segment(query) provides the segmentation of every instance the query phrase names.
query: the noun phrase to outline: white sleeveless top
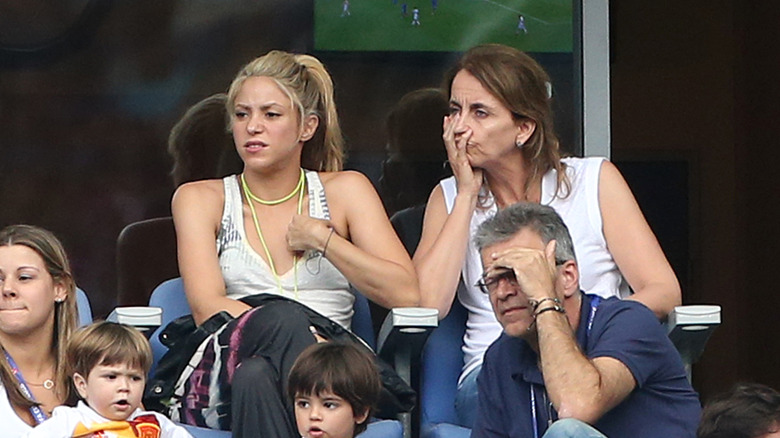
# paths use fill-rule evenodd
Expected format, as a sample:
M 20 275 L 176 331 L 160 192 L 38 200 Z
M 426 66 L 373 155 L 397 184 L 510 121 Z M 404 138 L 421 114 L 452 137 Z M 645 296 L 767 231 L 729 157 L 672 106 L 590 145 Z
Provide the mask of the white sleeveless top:
M 270 267 L 262 257 L 250 246 L 246 237 L 241 191 L 237 175 L 231 175 L 223 179 L 225 195 L 224 209 L 216 244 L 220 265 L 225 284 L 227 297 L 238 299 L 259 293 L 280 294 L 276 279 Z M 352 292 L 348 281 L 339 270 L 318 251 L 307 251 L 297 263 L 297 297 L 295 291 L 296 276 L 294 267 L 279 276 L 284 296 L 297 301 L 311 308 L 350 330 L 355 298 Z M 306 171 L 309 200 L 309 217 L 323 219 L 330 219 L 324 188 L 316 171 Z
M 2 384 L 0 384 L 0 422 L 3 431 L 2 436 L 9 438 L 23 438 L 32 428 L 16 414 L 9 400 L 6 392 Z
M 566 197 L 556 197 L 557 173 L 554 169 L 546 173 L 542 179 L 541 204 L 552 206 L 562 218 L 570 231 L 579 268 L 581 290 L 607 298 L 613 296 L 626 297 L 630 291 L 607 247 L 603 231 L 598 195 L 601 164 L 606 159 L 599 157 L 563 159 L 571 185 L 571 193 Z M 462 272 L 463 282 L 458 288 L 457 296 L 468 311 L 468 317 L 463 349 L 465 362 L 460 379 L 481 364 L 485 350 L 501 334 L 502 328 L 496 319 L 488 296 L 474 286 L 483 272 L 480 254 L 470 238 Z M 480 224 L 497 213 L 497 206 L 493 203 L 487 210 L 476 209 L 470 222 L 470 236 L 474 236 Z M 453 176 L 440 182 L 443 192 L 448 213 L 452 211 L 457 191 L 457 183 Z

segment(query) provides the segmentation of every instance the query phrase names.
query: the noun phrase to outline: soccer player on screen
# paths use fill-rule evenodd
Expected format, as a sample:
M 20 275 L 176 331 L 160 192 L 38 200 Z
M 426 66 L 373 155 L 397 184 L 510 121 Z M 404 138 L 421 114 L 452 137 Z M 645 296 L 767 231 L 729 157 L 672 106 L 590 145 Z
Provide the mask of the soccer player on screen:
M 518 16 L 518 22 L 515 34 L 519 35 L 522 30 L 523 34 L 527 34 L 528 32 L 526 27 L 524 15 L 520 14 Z
M 349 10 L 349 6 L 350 6 L 349 0 L 344 0 L 342 6 L 342 10 L 341 17 L 350 16 L 351 16 L 351 14 Z

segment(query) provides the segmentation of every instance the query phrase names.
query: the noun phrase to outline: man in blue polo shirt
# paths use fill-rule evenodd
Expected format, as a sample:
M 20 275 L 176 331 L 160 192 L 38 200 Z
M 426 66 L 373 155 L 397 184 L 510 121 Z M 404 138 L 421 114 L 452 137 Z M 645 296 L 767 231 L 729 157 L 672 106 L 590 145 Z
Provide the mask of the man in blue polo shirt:
M 638 302 L 614 298 L 604 299 L 580 292 L 578 270 L 570 234 L 558 215 L 551 207 L 521 203 L 506 208 L 481 225 L 475 237 L 485 271 L 479 286 L 489 295 L 495 314 L 505 331 L 488 349 L 478 381 L 479 407 L 471 437 L 546 437 L 599 437 L 622 438 L 695 437 L 701 410 L 697 395 L 688 382 L 680 357 L 653 313 Z

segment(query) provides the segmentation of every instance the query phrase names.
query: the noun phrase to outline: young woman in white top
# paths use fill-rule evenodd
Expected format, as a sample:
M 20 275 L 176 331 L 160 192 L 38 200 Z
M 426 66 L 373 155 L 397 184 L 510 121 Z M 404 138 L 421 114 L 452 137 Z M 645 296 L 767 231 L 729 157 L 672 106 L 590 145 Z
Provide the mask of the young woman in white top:
M 46 419 L 54 408 L 62 404 L 75 402 L 75 394 L 68 383 L 64 360 L 64 346 L 78 323 L 75 286 L 66 255 L 59 241 L 48 231 L 29 225 L 13 225 L 0 230 L 0 346 L 0 422 L 4 437 L 14 438 L 24 436 L 32 427 Z
M 619 296 L 643 302 L 662 320 L 682 300 L 679 284 L 656 239 L 644 218 L 628 186 L 614 165 L 602 158 L 562 158 L 554 130 L 550 99 L 552 86 L 546 73 L 533 59 L 516 49 L 500 45 L 484 45 L 470 49 L 446 77 L 450 92 L 450 115 L 444 118 L 443 137 L 454 176 L 435 187 L 428 201 L 421 240 L 413 259 L 419 277 L 422 306 L 438 308 L 440 319 L 447 315 L 456 294 L 468 311 L 469 319 L 464 341 L 465 365 L 461 376 L 456 407 L 463 425 L 470 426 L 476 406 L 476 378 L 485 349 L 501 333 L 488 300 L 474 285 L 482 273 L 481 261 L 470 239 L 478 225 L 500 209 L 517 202 L 542 202 L 555 208 L 570 228 L 581 267 L 583 291 L 604 296 Z M 462 276 L 464 288 L 457 289 Z
M 315 57 L 272 51 L 250 63 L 241 70 L 229 89 L 227 103 L 230 127 L 237 150 L 244 163 L 243 173 L 222 179 L 193 182 L 181 186 L 174 195 L 172 209 L 177 236 L 179 267 L 195 321 L 200 324 L 217 312 L 226 311 L 236 317 L 250 308 L 238 298 L 257 293 L 279 294 L 302 303 L 348 327 L 353 300 L 349 292 L 349 283 L 382 307 L 413 306 L 419 303 L 419 291 L 414 266 L 394 232 L 372 184 L 360 172 L 342 171 L 343 143 L 333 96 L 333 83 L 323 65 Z M 258 424 L 265 432 L 274 425 Z M 233 423 L 234 437 L 239 435 Z

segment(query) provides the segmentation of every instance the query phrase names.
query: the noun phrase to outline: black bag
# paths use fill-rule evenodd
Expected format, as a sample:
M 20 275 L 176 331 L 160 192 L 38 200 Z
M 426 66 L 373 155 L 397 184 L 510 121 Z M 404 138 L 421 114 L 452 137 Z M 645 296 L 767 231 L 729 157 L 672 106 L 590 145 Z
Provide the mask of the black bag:
M 147 409 L 164 412 L 175 392 L 176 384 L 198 347 L 208 338 L 233 319 L 227 312 L 221 312 L 211 317 L 197 328 L 191 315 L 181 317 L 168 324 L 160 334 L 160 341 L 170 349 L 159 362 L 155 375 L 149 382 L 144 398 L 144 404 Z M 396 418 L 399 413 L 408 412 L 414 407 L 416 395 L 414 391 L 395 371 L 389 364 L 371 352 L 377 364 L 383 386 L 376 414 L 378 418 Z M 369 347 L 355 335 L 335 322 L 304 305 L 281 296 L 268 294 L 259 294 L 246 297 L 240 300 L 253 307 L 258 307 L 273 301 L 285 300 L 296 304 L 306 315 L 319 334 L 330 340 L 338 342 L 349 342 L 371 351 Z
M 149 410 L 164 412 L 168 401 L 173 396 L 177 380 L 181 375 L 198 346 L 221 327 L 233 319 L 231 315 L 223 311 L 214 315 L 199 326 L 196 326 L 192 315 L 185 315 L 170 322 L 159 334 L 159 341 L 169 349 L 160 360 L 153 376 L 148 381 L 143 399 L 144 407 Z

